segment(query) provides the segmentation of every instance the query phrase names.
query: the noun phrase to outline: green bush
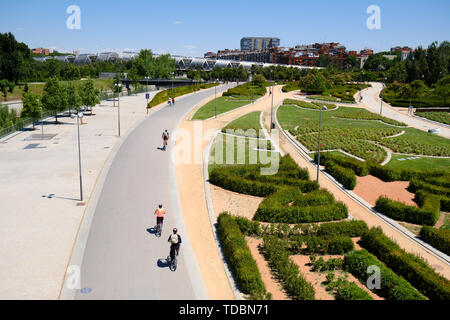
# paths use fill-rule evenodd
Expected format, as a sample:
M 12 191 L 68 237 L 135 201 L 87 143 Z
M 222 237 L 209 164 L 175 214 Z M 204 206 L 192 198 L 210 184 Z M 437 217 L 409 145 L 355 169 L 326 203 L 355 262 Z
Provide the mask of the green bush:
M 264 84 L 253 84 L 253 86 L 251 82 L 248 82 L 230 89 L 223 93 L 223 96 L 247 96 L 245 97 L 252 96 L 253 93 L 256 96 L 264 96 L 266 93 L 266 88 Z
M 173 89 L 173 95 L 174 97 L 178 97 L 186 94 L 194 92 L 194 89 L 205 89 L 220 85 L 217 83 L 212 83 L 210 84 L 201 84 L 196 86 L 192 85 L 180 87 L 177 87 Z M 169 97 L 172 98 L 172 89 L 169 89 L 161 91 L 160 92 L 156 94 L 150 102 L 149 101 L 148 108 L 150 108 L 156 106 L 164 102 L 168 101 Z
M 260 205 L 254 217 L 254 220 L 258 221 L 275 223 L 273 222 L 290 223 L 306 223 L 326 221 L 341 220 L 348 217 L 348 209 L 344 204 L 340 202 L 324 205 L 303 207 L 289 206 L 282 206 L 277 204 L 273 199 L 273 197 L 268 197 Z M 278 194 L 273 196 L 275 197 L 279 195 Z
M 328 161 L 326 165 L 326 171 L 329 173 L 347 189 L 352 191 L 355 187 L 357 182 L 355 173 L 352 169 L 346 168 L 343 167 L 337 164 L 332 161 Z
M 361 237 L 361 245 L 366 249 L 373 254 L 395 273 L 401 276 L 406 280 L 420 292 L 431 300 L 450 300 L 450 281 L 438 274 L 423 260 L 417 256 L 407 253 L 402 249 L 398 245 L 383 234 L 380 228 L 372 228 Z
M 366 291 L 361 288 L 355 283 L 342 278 L 338 278 L 338 279 L 334 281 L 330 281 L 327 286 L 327 289 L 333 291 L 336 300 L 374 300 Z M 334 273 L 332 278 L 330 273 L 329 279 L 334 278 Z
M 331 238 L 327 238 L 314 236 L 306 236 L 302 237 L 298 237 L 296 242 L 291 243 L 291 249 L 294 253 L 309 254 L 343 254 L 350 251 L 354 250 L 354 246 L 353 242 L 350 237 L 346 236 L 335 236 Z M 304 244 L 307 248 L 302 248 Z
M 245 240 L 244 236 L 240 230 L 238 225 L 234 219 L 228 213 L 221 213 L 218 218 L 218 233 L 227 259 L 230 264 L 234 276 L 239 286 L 243 293 L 249 294 L 251 299 L 264 299 L 268 298 L 268 293 L 267 293 L 258 268 Z
M 372 289 L 370 290 L 376 294 L 389 300 L 422 300 L 426 299 L 404 279 L 396 274 L 382 263 L 374 256 L 370 254 L 365 250 L 360 250 L 351 252 L 345 255 L 344 258 L 343 269 L 351 273 L 363 283 L 365 284 L 371 275 L 367 272 L 369 266 L 376 266 L 380 268 L 380 278 L 381 284 L 380 289 Z
M 430 205 L 423 208 L 418 208 L 413 206 L 409 206 L 400 202 L 395 201 L 382 196 L 376 201 L 375 209 L 379 212 L 395 220 L 403 221 L 416 224 L 423 224 L 432 226 L 436 223 L 439 218 L 440 212 L 440 208 L 439 199 L 430 201 Z
M 321 164 L 326 166 L 329 161 L 333 162 L 345 168 L 352 169 L 356 175 L 361 176 L 368 176 L 370 168 L 367 164 L 367 162 L 363 162 L 356 159 L 345 156 L 342 156 L 330 153 L 321 153 Z M 316 152 L 314 156 L 314 160 L 317 164 L 318 159 L 318 155 Z
M 343 260 L 339 258 L 331 258 L 326 261 L 321 257 L 317 260 L 313 261 L 312 256 L 310 258 L 313 265 L 312 271 L 316 272 L 320 272 L 336 270 L 342 269 L 342 266 Z
M 423 226 L 420 232 L 420 238 L 445 254 L 450 255 L 450 230 L 438 229 L 431 227 L 427 226 Z
M 297 265 L 290 260 L 288 251 L 287 251 L 284 243 L 275 237 L 264 237 L 264 251 L 271 267 L 277 275 L 283 287 L 290 297 L 296 300 L 314 300 L 315 296 L 315 291 L 312 285 L 308 283 L 301 273 L 300 273 Z
M 409 191 L 413 193 L 420 189 L 425 191 L 429 193 L 436 194 L 434 195 L 449 197 L 450 195 L 450 188 L 448 188 L 427 183 L 417 179 L 412 179 L 408 187 L 408 191 Z
M 363 221 L 355 220 L 347 221 L 331 223 L 325 223 L 321 224 L 317 232 L 317 236 L 337 236 L 339 235 L 344 236 L 355 237 L 359 237 L 368 230 L 367 224 Z

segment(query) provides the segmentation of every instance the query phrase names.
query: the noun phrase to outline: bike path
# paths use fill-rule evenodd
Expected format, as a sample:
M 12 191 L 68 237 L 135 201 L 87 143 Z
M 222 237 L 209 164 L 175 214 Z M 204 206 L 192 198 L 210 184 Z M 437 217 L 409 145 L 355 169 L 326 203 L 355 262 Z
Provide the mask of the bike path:
M 170 159 L 170 151 L 173 146 L 171 140 L 167 151 L 162 151 L 162 132 L 166 129 L 172 134 L 180 121 L 195 105 L 214 94 L 214 88 L 176 99 L 175 106 L 163 108 L 150 116 L 131 132 L 119 149 L 109 170 L 98 201 L 90 228 L 81 266 L 81 290 L 76 290 L 75 299 L 161 299 L 166 300 L 189 299 L 207 299 L 206 289 L 193 260 L 194 255 L 184 228 L 179 207 L 173 164 Z M 169 270 L 166 260 L 169 254 L 170 245 L 167 241 L 173 227 L 178 227 L 183 242 L 181 246 L 177 270 L 173 272 Z M 161 237 L 157 238 L 152 230 L 156 223 L 154 212 L 158 205 L 163 203 L 166 213 Z M 233 85 L 220 86 L 217 92 L 222 92 Z

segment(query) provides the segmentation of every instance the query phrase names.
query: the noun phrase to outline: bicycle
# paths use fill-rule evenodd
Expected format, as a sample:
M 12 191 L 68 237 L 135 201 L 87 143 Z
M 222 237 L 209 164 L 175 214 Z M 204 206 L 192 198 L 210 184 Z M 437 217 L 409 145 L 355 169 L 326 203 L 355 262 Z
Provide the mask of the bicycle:
M 156 237 L 161 237 L 162 227 L 162 222 L 158 222 L 156 228 L 156 234 L 155 232 Z
M 169 255 L 168 259 L 169 265 L 169 269 L 174 272 L 175 270 L 176 272 L 177 266 L 177 256 L 176 254 L 173 260 L 172 260 Z

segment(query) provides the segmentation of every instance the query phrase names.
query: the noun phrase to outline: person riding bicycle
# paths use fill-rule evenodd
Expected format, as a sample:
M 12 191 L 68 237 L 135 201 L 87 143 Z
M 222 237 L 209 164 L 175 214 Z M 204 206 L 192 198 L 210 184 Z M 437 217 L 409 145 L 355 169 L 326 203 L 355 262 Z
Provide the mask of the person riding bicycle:
M 172 262 L 175 258 L 175 251 L 177 256 L 178 256 L 180 248 L 180 244 L 182 243 L 181 236 L 176 232 L 178 231 L 177 228 L 174 228 L 173 230 L 173 234 L 169 236 L 168 241 L 169 242 L 171 243 L 170 252 L 170 258 Z
M 169 131 L 168 133 L 167 129 L 163 132 L 162 136 L 163 142 L 163 149 L 165 150 L 168 143 L 168 141 L 170 138 Z
M 161 229 L 162 229 L 164 218 L 164 216 L 166 212 L 162 205 L 160 204 L 157 209 L 156 209 L 154 214 L 157 216 L 156 225 L 158 226 L 159 222 L 161 225 Z

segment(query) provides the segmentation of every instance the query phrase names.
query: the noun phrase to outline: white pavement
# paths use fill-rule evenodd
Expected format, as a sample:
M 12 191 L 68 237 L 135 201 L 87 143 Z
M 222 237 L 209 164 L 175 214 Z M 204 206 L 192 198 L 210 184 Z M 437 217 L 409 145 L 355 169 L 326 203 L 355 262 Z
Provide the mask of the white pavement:
M 79 188 L 77 134 L 76 120 L 65 117 L 58 117 L 61 124 L 55 125 L 49 121 L 44 127 L 45 134 L 57 134 L 52 140 L 27 140 L 31 135 L 40 133 L 40 125 L 33 131 L 22 132 L 0 140 L 0 228 L 0 299 L 58 299 L 67 266 L 80 223 L 84 215 L 85 205 L 94 189 L 98 176 L 115 145 L 122 140 L 117 137 L 117 108 L 112 108 L 112 102 L 104 102 L 100 105 L 94 108 L 94 116 L 85 116 L 83 120 L 85 124 L 80 126 L 84 197 L 85 203 L 79 203 Z M 147 117 L 145 94 L 121 97 L 121 128 L 122 138 L 138 123 Z
M 409 126 L 415 128 L 425 131 L 438 128 L 440 129 L 439 135 L 446 138 L 450 138 L 450 129 L 442 125 L 433 124 L 424 120 L 419 119 L 401 112 L 400 109 L 393 107 L 386 103 L 383 103 L 382 115 L 389 118 L 405 123 Z M 381 100 L 379 97 L 382 88 L 382 84 L 377 82 L 371 82 L 372 87 L 367 88 L 362 91 L 362 95 L 363 99 L 361 103 L 365 105 L 369 109 L 373 112 L 380 114 L 381 106 Z M 356 95 L 359 96 L 359 93 Z

